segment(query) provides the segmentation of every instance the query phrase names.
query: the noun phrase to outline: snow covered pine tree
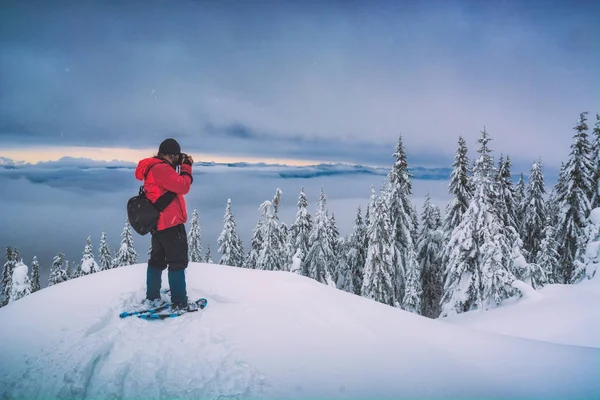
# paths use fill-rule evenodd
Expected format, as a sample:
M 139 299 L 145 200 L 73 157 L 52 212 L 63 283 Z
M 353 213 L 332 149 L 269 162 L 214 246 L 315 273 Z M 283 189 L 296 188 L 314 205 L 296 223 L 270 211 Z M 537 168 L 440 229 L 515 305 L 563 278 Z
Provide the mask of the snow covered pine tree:
M 128 221 L 126 221 L 121 237 L 122 237 L 121 244 L 118 250 L 115 258 L 115 262 L 114 266 L 119 267 L 131 265 L 135 264 L 137 261 L 137 254 L 135 250 L 134 244 L 133 237 L 130 225 Z
M 189 262 L 203 262 L 202 249 L 202 239 L 200 226 L 199 221 L 199 214 L 197 209 L 194 209 L 191 220 L 190 225 L 190 229 L 188 235 L 188 244 Z
M 444 252 L 448 257 L 446 278 L 442 300 L 442 316 L 465 312 L 475 309 L 486 309 L 494 306 L 515 292 L 511 285 L 515 278 L 509 270 L 511 251 L 506 239 L 504 225 L 498 218 L 492 206 L 492 193 L 493 189 L 492 174 L 493 162 L 490 150 L 487 145 L 490 140 L 484 127 L 480 140 L 481 146 L 479 151 L 480 155 L 475 162 L 473 181 L 475 192 L 460 223 L 453 231 Z
M 236 231 L 236 225 L 231 208 L 231 199 L 228 199 L 225 214 L 223 218 L 224 222 L 224 227 L 218 239 L 218 243 L 219 247 L 218 251 L 222 256 L 218 264 L 238 267 L 242 267 L 244 255 L 241 240 Z

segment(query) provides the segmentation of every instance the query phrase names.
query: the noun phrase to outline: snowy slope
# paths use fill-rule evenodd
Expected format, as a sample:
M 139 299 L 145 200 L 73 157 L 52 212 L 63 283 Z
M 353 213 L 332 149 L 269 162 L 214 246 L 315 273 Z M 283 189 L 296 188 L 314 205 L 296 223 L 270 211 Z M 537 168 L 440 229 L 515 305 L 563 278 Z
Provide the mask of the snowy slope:
M 596 277 L 591 280 L 586 280 L 576 285 L 564 285 L 560 284 L 548 285 L 536 292 L 541 295 L 536 298 L 521 300 L 513 304 L 508 304 L 501 307 L 483 312 L 475 311 L 444 318 L 441 320 L 485 331 L 549 342 L 581 346 L 600 348 L 600 279 Z
M 101 399 L 134 398 L 315 398 L 537 398 L 541 399 L 599 397 L 598 370 L 600 363 L 600 349 L 556 344 L 500 335 L 428 319 L 358 297 L 291 273 L 248 270 L 209 264 L 191 264 L 188 270 L 188 287 L 191 297 L 206 296 L 209 306 L 201 312 L 166 321 L 147 321 L 136 318 L 119 319 L 119 311 L 144 298 L 145 265 L 140 264 L 93 274 L 44 289 L 0 309 L 0 395 L 4 398 L 97 398 Z

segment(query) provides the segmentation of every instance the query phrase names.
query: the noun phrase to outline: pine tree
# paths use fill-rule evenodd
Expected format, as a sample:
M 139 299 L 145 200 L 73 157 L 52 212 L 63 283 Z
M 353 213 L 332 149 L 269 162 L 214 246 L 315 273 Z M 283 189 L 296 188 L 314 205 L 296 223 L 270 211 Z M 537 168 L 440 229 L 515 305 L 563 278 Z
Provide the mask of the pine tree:
M 504 224 L 499 220 L 492 206 L 495 195 L 492 180 L 493 160 L 488 145 L 489 139 L 485 128 L 479 141 L 481 145 L 479 152 L 480 156 L 475 161 L 473 181 L 475 192 L 460 223 L 453 231 L 444 251 L 448 256 L 444 294 L 442 298 L 442 316 L 469 311 L 475 309 L 488 309 L 516 292 L 510 287 L 515 278 L 509 269 L 511 253 L 505 234 Z
M 100 270 L 107 270 L 111 268 L 113 264 L 113 261 L 111 255 L 110 250 L 107 243 L 107 239 L 106 232 L 103 230 L 102 232 L 99 249 L 99 260 Z
M 393 245 L 393 276 L 395 292 L 395 297 L 400 302 L 404 298 L 405 280 L 404 272 L 408 269 L 408 264 L 415 256 L 415 247 L 417 238 L 418 220 L 416 210 L 409 199 L 412 192 L 411 174 L 409 170 L 406 155 L 402 142 L 402 136 L 400 136 L 394 154 L 395 162 L 386 180 L 388 188 L 384 191 L 388 207 L 394 240 Z
M 31 292 L 34 293 L 40 290 L 41 288 L 40 282 L 39 267 L 39 263 L 36 256 L 34 256 L 31 264 L 32 268 L 31 288 Z
M 81 274 L 81 270 L 76 267 L 72 270 L 71 269 L 70 264 L 68 260 L 65 260 L 64 263 L 65 267 L 64 269 L 67 280 L 73 279 L 79 277 Z
M 11 289 L 9 302 L 13 302 L 18 300 L 28 295 L 32 292 L 31 282 L 28 275 L 28 267 L 21 261 L 23 260 L 19 258 L 18 260 L 15 260 L 15 266 L 13 272 L 11 285 Z
M 304 261 L 308 253 L 310 236 L 313 226 L 312 216 L 308 209 L 308 201 L 303 187 L 298 197 L 296 218 L 290 229 L 290 239 L 292 252 L 298 255 L 301 261 L 301 267 L 298 272 L 304 276 L 308 276 L 308 269 L 306 264 Z
M 600 264 L 600 248 L 598 245 L 600 241 L 600 224 L 597 224 L 596 215 L 590 215 L 587 225 L 584 232 L 584 238 L 583 245 L 580 249 L 580 254 L 575 264 L 574 276 L 581 277 L 573 283 L 578 283 L 585 279 L 593 279 L 598 269 L 598 264 Z
M 281 243 L 283 242 L 280 236 L 277 213 L 281 195 L 280 189 L 277 189 L 273 201 L 264 201 L 258 209 L 262 211 L 263 220 L 261 236 L 263 238 L 256 262 L 256 269 L 267 270 L 282 270 L 283 268 Z
M 540 248 L 537 254 L 535 262 L 545 273 L 547 283 L 555 283 L 559 280 L 556 279 L 560 272 L 560 267 L 559 260 L 560 256 L 558 252 L 559 245 L 555 240 L 555 230 L 549 218 L 547 218 L 545 227 L 543 231 L 543 238 L 540 244 Z
M 294 249 L 295 247 L 292 242 L 292 232 L 291 227 L 286 224 L 282 222 L 280 226 L 280 236 L 284 242 L 282 243 L 282 247 L 284 263 L 284 271 L 291 271 L 294 260 L 295 253 Z M 299 271 L 294 272 L 299 274 Z
M 595 126 L 593 130 L 594 137 L 592 145 L 591 159 L 593 171 L 592 188 L 591 209 L 594 209 L 600 207 L 600 114 L 596 114 L 596 121 Z
M 354 294 L 361 295 L 361 290 L 363 283 L 363 278 L 366 259 L 367 243 L 367 231 L 361 215 L 361 207 L 358 205 L 353 231 L 349 239 L 346 259 L 346 263 L 348 267 L 348 273 L 350 274 L 350 278 L 346 278 L 345 281 L 343 290 L 350 291 L 351 288 Z
M 6 261 L 3 267 L 2 280 L 2 291 L 0 297 L 0 307 L 6 306 L 10 300 L 10 296 L 12 289 L 12 282 L 13 272 L 16 265 L 16 261 L 14 255 L 14 251 L 9 245 L 6 249 Z
M 288 261 L 288 255 L 286 251 L 286 247 L 287 237 L 289 233 L 289 229 L 285 223 L 279 219 L 279 207 L 281 203 L 282 193 L 281 189 L 278 188 L 274 196 L 273 201 L 273 217 L 277 223 L 277 231 L 275 231 L 275 244 L 277 263 L 280 270 L 286 270 Z
M 214 262 L 211 257 L 211 255 L 210 246 L 207 246 L 205 257 L 205 259 L 204 259 L 206 263 L 213 264 Z
M 244 268 L 255 269 L 262 245 L 263 239 L 262 235 L 264 220 L 260 219 L 253 230 L 252 235 L 250 242 L 250 248 L 246 257 L 245 257 L 243 266 Z
M 472 200 L 469 207 L 464 215 L 461 223 L 454 229 L 445 249 L 444 253 L 448 255 L 448 260 L 442 305 L 442 316 L 469 311 L 478 307 L 483 301 L 480 291 L 482 275 L 478 245 L 483 241 L 480 231 L 483 227 L 482 221 L 485 217 L 488 210 L 477 206 L 476 200 Z M 477 200 L 483 200 L 483 194 L 481 188 L 475 192 Z
M 421 229 L 417 246 L 418 251 L 417 256 L 421 272 L 421 284 L 423 293 L 421 302 L 422 310 L 422 315 L 431 318 L 436 318 L 441 314 L 440 302 L 443 294 L 444 284 L 444 278 L 441 255 L 444 243 L 444 235 L 439 208 L 430 202 L 429 192 L 426 197 L 423 209 Z
M 521 227 L 524 216 L 524 203 L 526 195 L 526 186 L 524 178 L 524 175 L 521 171 L 518 183 L 515 187 L 514 196 L 514 200 L 516 216 L 516 222 L 518 227 Z
M 474 161 L 473 180 L 474 191 L 481 189 L 488 199 L 495 198 L 494 188 L 492 182 L 492 174 L 494 170 L 492 151 L 488 145 L 491 140 L 484 126 L 481 138 L 477 141 L 480 145 L 478 152 L 480 154 L 479 158 Z M 479 169 L 479 182 L 475 182 L 476 176 L 476 169 Z
M 101 271 L 99 266 L 94 259 L 91 238 L 92 237 L 88 236 L 85 247 L 83 252 L 80 266 L 80 270 L 82 275 L 87 275 Z
M 115 248 L 113 254 L 111 268 L 117 268 L 118 266 L 118 257 L 120 249 L 121 248 Z
M 559 249 L 560 259 L 560 271 L 557 277 L 560 283 L 571 283 L 581 278 L 574 275 L 574 265 L 584 239 L 583 234 L 590 211 L 590 200 L 592 192 L 593 167 L 589 158 L 590 148 L 587 136 L 587 128 L 585 113 L 581 113 L 578 123 L 575 128 L 576 132 L 571 148 L 571 152 L 565 168 L 566 185 L 560 187 L 560 192 L 556 193 L 559 213 L 557 227 L 557 242 L 561 245 Z
M 546 220 L 546 207 L 544 198 L 545 194 L 544 180 L 541 159 L 532 164 L 525 198 L 523 202 L 523 218 L 520 232 L 523 239 L 523 246 L 526 252 L 526 258 L 528 262 L 534 262 L 537 258 L 543 236 L 543 231 Z
M 328 230 L 330 223 L 326 210 L 326 195 L 321 187 L 321 191 L 314 223 L 309 240 L 309 249 L 305 260 L 307 265 L 308 272 L 308 276 L 320 282 L 331 286 L 335 285 L 332 275 L 331 267 L 330 263 L 334 256 L 333 249 L 333 245 L 331 242 L 331 234 Z
M 334 213 L 333 212 L 329 218 L 327 211 L 328 223 L 327 231 L 330 237 L 330 241 L 332 248 L 332 256 L 328 263 L 331 267 L 331 272 L 333 281 L 337 283 L 339 273 L 338 268 L 345 269 L 345 256 L 343 253 L 343 238 L 340 238 L 340 236 L 335 219 Z
M 452 164 L 453 170 L 450 177 L 449 192 L 451 198 L 446 208 L 446 215 L 444 221 L 444 230 L 448 235 L 459 225 L 473 195 L 473 188 L 469 174 L 471 173 L 469 165 L 469 160 L 467 154 L 467 148 L 465 140 L 459 136 L 458 147 Z
M 478 308 L 486 309 L 496 307 L 504 300 L 516 294 L 516 290 L 512 287 L 512 283 L 517 279 L 511 270 L 514 270 L 514 258 L 508 241 L 504 233 L 506 227 L 502 221 L 498 220 L 491 220 L 486 228 L 483 232 L 483 242 L 480 247 L 481 253 L 482 289 L 482 298 L 483 302 Z M 518 250 L 518 248 L 513 247 L 513 251 Z M 520 257 L 520 250 L 516 255 Z
M 528 263 L 522 255 L 519 257 L 514 257 L 514 264 L 526 264 L 526 266 L 520 268 L 526 272 L 520 278 L 520 280 L 526 283 L 535 289 L 539 289 L 549 282 L 549 277 L 544 268 L 540 265 L 534 262 Z M 538 251 L 538 255 L 540 254 Z
M 550 219 L 550 223 L 554 226 L 558 226 L 559 216 L 559 209 L 560 205 L 559 202 L 559 198 L 567 189 L 567 179 L 566 166 L 563 162 L 561 165 L 556 183 L 552 189 L 546 203 L 547 215 Z
M 468 149 L 465 141 L 461 135 L 458 140 L 458 146 L 452 164 L 452 171 L 448 188 L 450 199 L 446 206 L 446 210 L 445 217 L 443 221 L 444 243 L 448 242 L 452 233 L 460 223 L 466 211 L 473 196 L 473 185 L 471 176 L 472 170 L 469 164 Z M 443 265 L 447 265 L 450 255 L 444 252 L 447 247 L 444 246 L 440 255 Z M 442 268 L 442 280 L 445 281 L 446 270 Z
M 506 159 L 501 155 L 495 174 L 492 195 L 492 206 L 501 225 L 503 230 L 503 235 L 507 245 L 511 250 L 508 251 L 509 256 L 509 269 L 518 280 L 525 276 L 530 276 L 530 266 L 527 262 L 522 262 L 521 258 L 527 253 L 523 248 L 523 242 L 519 235 L 519 228 L 517 221 L 519 212 L 514 200 L 514 194 L 516 190 L 513 184 L 511 172 L 510 173 L 511 165 L 510 157 L 506 155 Z
M 586 112 L 580 114 L 578 125 L 573 129 L 577 132 L 574 142 L 577 142 L 578 152 L 581 156 L 578 168 L 581 168 L 581 174 L 583 178 L 581 184 L 586 188 L 591 211 L 591 202 L 596 191 L 594 187 L 594 178 L 596 174 L 596 170 L 593 155 L 593 149 L 588 132 L 589 128 L 587 124 Z
M 513 229 L 515 236 L 518 231 L 517 220 L 517 206 L 515 205 L 514 196 L 515 189 L 512 180 L 511 171 L 510 173 L 511 163 L 510 158 L 508 155 L 505 159 L 501 158 L 498 164 L 498 168 L 495 179 L 495 183 L 496 201 L 494 205 L 498 217 L 506 228 L 511 228 Z
M 116 262 L 115 266 L 119 267 L 132 265 L 137 263 L 137 254 L 135 250 L 133 238 L 129 222 L 127 220 L 125 226 L 121 235 L 121 245 L 118 251 L 116 258 Z
M 338 237 L 336 249 L 338 255 L 337 260 L 333 260 L 335 264 L 333 280 L 334 280 L 338 289 L 352 293 L 354 293 L 353 277 L 348 255 L 350 250 L 350 237 Z
M 197 209 L 194 209 L 191 221 L 190 229 L 188 235 L 188 246 L 189 262 L 202 262 L 202 242 L 201 231 L 199 221 L 199 214 Z
M 393 232 L 392 225 L 385 201 L 385 197 L 381 196 L 376 198 L 374 203 L 370 210 L 370 221 L 367 230 L 367 234 L 369 238 L 368 243 L 367 257 L 365 262 L 363 282 L 361 292 L 361 296 L 395 307 L 401 306 L 396 296 L 396 290 L 394 282 L 394 270 L 392 249 L 394 239 L 390 233 Z
M 224 222 L 224 227 L 218 239 L 218 246 L 219 244 L 218 252 L 222 255 L 218 264 L 238 267 L 242 267 L 243 263 L 244 254 L 240 239 L 236 231 L 236 224 L 234 220 L 234 216 L 231 210 L 231 199 L 228 199 L 225 214 L 223 218 Z
M 414 249 L 407 252 L 406 269 L 406 283 L 403 301 L 402 302 L 402 308 L 407 311 L 419 314 L 422 312 L 421 299 L 423 294 L 421 281 L 422 279 L 421 272 Z
M 371 216 L 374 211 L 376 205 L 377 195 L 375 189 L 375 188 L 372 184 L 371 188 L 371 192 L 367 206 L 365 214 L 365 224 L 367 227 L 371 224 L 371 220 L 372 222 Z
M 67 281 L 69 278 L 66 272 L 63 267 L 65 261 L 64 257 L 66 256 L 62 252 L 58 252 L 57 256 L 54 257 L 51 271 L 50 272 L 48 283 L 48 287 Z

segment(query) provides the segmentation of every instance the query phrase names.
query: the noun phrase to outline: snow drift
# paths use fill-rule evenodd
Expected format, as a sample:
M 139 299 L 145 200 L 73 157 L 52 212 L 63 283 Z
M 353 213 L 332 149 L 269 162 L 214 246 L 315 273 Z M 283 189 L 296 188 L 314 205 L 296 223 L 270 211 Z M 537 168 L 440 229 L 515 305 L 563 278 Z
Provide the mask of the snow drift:
M 535 296 L 527 297 L 519 301 L 512 299 L 506 302 L 503 306 L 483 312 L 475 311 L 443 318 L 443 321 L 454 323 L 466 327 L 471 327 L 479 330 L 542 341 L 579 346 L 600 348 L 600 279 L 594 278 L 575 285 L 555 284 L 548 285 L 534 292 Z
M 587 398 L 600 396 L 598 377 L 600 349 L 544 342 L 486 332 L 439 320 L 432 320 L 340 291 L 294 273 L 250 270 L 211 264 L 191 264 L 187 271 L 190 298 L 206 297 L 209 303 L 205 310 L 165 321 L 148 321 L 132 317 L 120 320 L 118 313 L 144 298 L 145 265 L 141 264 L 104 271 L 48 287 L 0 309 L 0 395 L 4 398 L 94 398 L 98 399 L 161 398 L 229 399 L 256 398 L 474 398 Z

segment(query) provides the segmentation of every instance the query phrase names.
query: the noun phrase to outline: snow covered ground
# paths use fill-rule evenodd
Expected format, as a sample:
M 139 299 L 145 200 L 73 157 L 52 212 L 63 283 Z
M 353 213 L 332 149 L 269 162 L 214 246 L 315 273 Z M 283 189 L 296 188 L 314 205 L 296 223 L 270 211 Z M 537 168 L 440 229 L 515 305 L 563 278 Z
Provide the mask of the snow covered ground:
M 480 330 L 553 343 L 600 348 L 600 278 L 596 277 L 591 280 L 586 280 L 576 285 L 564 285 L 560 284 L 548 285 L 537 291 L 538 296 L 534 298 L 523 299 L 513 304 L 506 304 L 501 307 L 482 312 L 476 311 L 444 318 L 441 320 Z M 600 364 L 598 364 L 598 374 L 600 382 Z
M 145 264 L 139 264 L 89 275 L 46 288 L 0 309 L 0 397 L 7 399 L 90 398 L 102 399 L 157 398 L 235 399 L 250 398 L 468 398 L 477 399 L 512 398 L 567 399 L 600 397 L 599 301 L 600 287 L 597 280 L 566 287 L 555 285 L 543 289 L 539 299 L 523 300 L 500 309 L 436 320 L 431 320 L 340 291 L 292 273 L 249 270 L 210 264 L 191 264 L 187 274 L 190 297 L 205 296 L 210 301 L 206 310 L 165 321 L 148 321 L 132 317 L 120 320 L 118 313 L 144 298 Z

